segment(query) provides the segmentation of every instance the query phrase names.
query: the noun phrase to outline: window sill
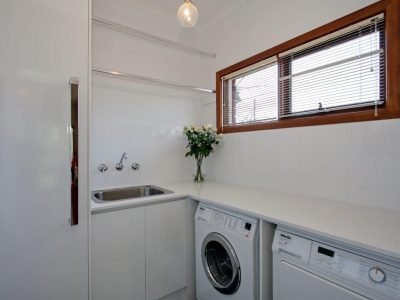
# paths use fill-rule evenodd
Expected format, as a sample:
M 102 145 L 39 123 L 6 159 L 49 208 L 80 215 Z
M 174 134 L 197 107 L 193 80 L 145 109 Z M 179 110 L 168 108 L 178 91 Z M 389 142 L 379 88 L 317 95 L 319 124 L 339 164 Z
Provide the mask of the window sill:
M 315 115 L 306 117 L 295 117 L 273 121 L 265 123 L 246 124 L 242 125 L 226 126 L 218 128 L 218 132 L 226 134 L 230 133 L 252 131 L 298 127 L 314 126 L 323 125 L 344 123 L 368 121 L 381 120 L 387 119 L 400 118 L 400 112 L 392 113 L 388 112 L 384 107 L 377 110 L 377 116 L 375 116 L 375 110 L 368 110 L 339 113 L 327 113 L 319 115 Z

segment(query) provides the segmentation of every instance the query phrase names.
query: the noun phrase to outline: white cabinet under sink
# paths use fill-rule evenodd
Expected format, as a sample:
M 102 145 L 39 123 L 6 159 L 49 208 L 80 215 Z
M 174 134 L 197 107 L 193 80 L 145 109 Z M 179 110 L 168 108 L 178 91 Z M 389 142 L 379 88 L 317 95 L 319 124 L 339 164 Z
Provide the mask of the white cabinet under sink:
M 188 273 L 188 255 L 187 200 L 183 199 L 145 206 L 98 213 L 92 215 L 92 278 L 93 300 L 108 300 L 112 299 L 125 300 L 153 300 L 176 294 L 177 299 L 186 292 Z
M 175 292 L 186 287 L 187 283 L 187 252 L 186 199 L 154 205 L 146 206 L 146 300 L 154 300 Z
M 113 299 L 124 300 L 141 300 L 145 299 L 145 275 L 146 271 L 145 258 L 145 207 L 133 208 L 96 214 L 92 215 L 92 291 L 94 300 L 109 300 Z

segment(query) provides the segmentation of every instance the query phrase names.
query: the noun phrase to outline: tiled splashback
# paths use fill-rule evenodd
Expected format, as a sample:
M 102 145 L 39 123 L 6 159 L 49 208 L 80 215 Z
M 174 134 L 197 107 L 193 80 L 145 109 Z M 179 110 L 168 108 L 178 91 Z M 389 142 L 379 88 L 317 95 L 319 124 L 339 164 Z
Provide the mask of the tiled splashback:
M 188 158 L 184 159 L 185 149 L 185 140 L 182 131 L 184 125 L 188 124 L 197 123 L 198 113 L 201 103 L 200 99 L 193 98 L 193 95 L 183 95 L 178 92 L 172 92 L 160 87 L 141 85 L 130 82 L 120 82 L 112 79 L 96 77 L 93 84 L 91 154 L 92 165 L 91 169 L 92 187 L 94 189 L 127 185 L 146 184 L 161 182 L 191 179 L 194 168 L 194 162 Z M 124 161 L 125 168 L 121 171 L 116 171 L 115 166 L 124 151 L 128 153 L 128 159 Z M 104 162 L 109 168 L 107 172 L 102 173 L 97 170 L 97 166 Z M 135 171 L 131 169 L 132 162 L 137 162 L 141 165 L 139 170 Z
M 230 134 L 224 135 L 223 142 L 219 150 L 208 165 L 209 178 L 221 181 L 305 195 L 325 198 L 357 204 L 396 209 L 400 209 L 400 141 L 397 137 L 400 132 L 400 120 L 387 120 L 381 121 L 320 126 Z

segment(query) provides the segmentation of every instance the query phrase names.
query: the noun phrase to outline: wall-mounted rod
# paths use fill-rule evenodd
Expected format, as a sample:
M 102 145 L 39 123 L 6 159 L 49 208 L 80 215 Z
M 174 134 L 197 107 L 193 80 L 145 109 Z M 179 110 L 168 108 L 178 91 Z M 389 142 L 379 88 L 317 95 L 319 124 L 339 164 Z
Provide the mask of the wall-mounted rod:
M 151 34 L 142 31 L 123 25 L 98 17 L 93 17 L 92 19 L 93 23 L 130 35 L 146 40 L 158 43 L 173 48 L 194 54 L 198 55 L 212 58 L 216 58 L 216 54 L 200 50 L 190 46 L 170 40 Z
M 94 68 L 92 71 L 99 74 L 111 76 L 117 78 L 147 82 L 159 85 L 171 87 L 184 89 L 198 92 L 215 93 L 215 90 L 208 89 L 191 86 L 178 83 L 171 82 L 158 79 L 151 78 L 139 75 L 125 73 L 109 70 Z

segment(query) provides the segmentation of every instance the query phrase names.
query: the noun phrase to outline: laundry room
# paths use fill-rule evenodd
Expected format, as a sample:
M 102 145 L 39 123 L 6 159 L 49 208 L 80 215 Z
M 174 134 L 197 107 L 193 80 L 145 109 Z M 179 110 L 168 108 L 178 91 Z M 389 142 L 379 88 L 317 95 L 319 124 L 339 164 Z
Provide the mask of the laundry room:
M 0 5 L 2 42 L 0 46 L 0 162 L 3 167 L 0 183 L 0 300 L 400 300 L 400 4 L 400 0 L 139 0 L 3 0 Z

